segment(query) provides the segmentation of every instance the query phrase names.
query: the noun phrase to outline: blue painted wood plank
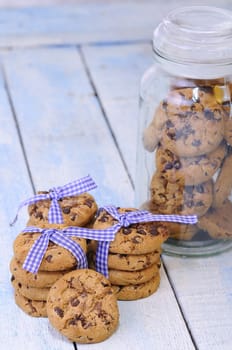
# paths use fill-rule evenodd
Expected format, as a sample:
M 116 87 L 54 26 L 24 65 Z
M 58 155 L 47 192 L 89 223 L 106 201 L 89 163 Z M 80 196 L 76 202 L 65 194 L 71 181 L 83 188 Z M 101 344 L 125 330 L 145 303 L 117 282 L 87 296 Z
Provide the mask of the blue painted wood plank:
M 3 47 L 15 46 L 15 47 L 28 45 L 32 46 L 45 44 L 84 43 L 141 40 L 150 40 L 155 27 L 166 13 L 177 6 L 186 5 L 186 0 L 180 0 L 177 1 L 147 0 L 141 2 L 132 0 L 127 2 L 118 1 L 107 3 L 88 2 L 70 6 L 30 7 L 32 8 L 1 9 L 0 14 L 0 46 Z M 220 0 L 220 7 L 228 8 L 232 9 L 231 0 Z M 219 6 L 218 0 L 204 1 L 212 6 Z M 187 5 L 197 4 L 196 1 L 190 0 Z M 198 4 L 203 4 L 199 0 Z
M 144 72 L 152 63 L 152 47 L 148 44 L 119 46 L 121 45 L 100 47 L 96 46 L 84 46 L 82 49 L 96 89 L 100 97 L 111 126 L 114 131 L 119 147 L 121 150 L 133 181 L 135 183 L 136 159 L 137 144 L 136 146 L 139 110 L 139 94 L 140 80 Z
M 31 196 L 33 193 L 23 155 L 20 145 L 12 113 L 9 104 L 3 81 L 2 75 L 0 75 L 0 174 L 0 198 L 1 246 L 0 250 L 1 254 L 0 273 L 0 321 L 1 325 L 0 329 L 1 349 L 31 349 L 42 350 L 53 349 L 68 350 L 73 348 L 72 344 L 65 342 L 61 336 L 57 335 L 54 338 L 53 331 L 48 330 L 48 319 L 35 319 L 27 315 L 15 305 L 12 286 L 10 280 L 9 264 L 13 254 L 13 242 L 18 233 L 24 228 L 27 220 L 27 212 L 23 209 L 15 226 L 12 229 L 9 224 L 16 213 L 17 206 L 26 193 Z
M 16 110 L 24 144 L 35 184 L 36 189 L 46 189 L 56 185 L 61 185 L 67 182 L 90 173 L 99 185 L 99 189 L 93 192 L 101 205 L 108 204 L 124 205 L 131 206 L 133 202 L 133 193 L 132 188 L 103 116 L 97 99 L 93 91 L 79 55 L 75 48 L 61 48 L 57 49 L 24 50 L 11 53 L 6 57 L 4 65 L 13 103 Z

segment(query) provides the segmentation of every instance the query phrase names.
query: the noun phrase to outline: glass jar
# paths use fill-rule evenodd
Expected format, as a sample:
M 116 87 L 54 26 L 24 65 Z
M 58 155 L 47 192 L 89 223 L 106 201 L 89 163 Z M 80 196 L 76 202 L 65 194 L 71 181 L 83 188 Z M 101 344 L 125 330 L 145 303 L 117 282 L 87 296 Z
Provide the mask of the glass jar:
M 163 251 L 169 254 L 188 256 L 201 256 L 215 254 L 232 247 L 232 114 L 231 107 L 232 85 L 232 13 L 222 9 L 204 6 L 181 7 L 168 14 L 154 32 L 153 44 L 155 64 L 147 70 L 142 78 L 140 93 L 140 107 L 135 194 L 137 207 L 148 210 L 153 213 L 189 215 L 194 214 L 198 216 L 198 223 L 194 225 L 173 224 L 169 223 L 170 237 L 163 247 Z

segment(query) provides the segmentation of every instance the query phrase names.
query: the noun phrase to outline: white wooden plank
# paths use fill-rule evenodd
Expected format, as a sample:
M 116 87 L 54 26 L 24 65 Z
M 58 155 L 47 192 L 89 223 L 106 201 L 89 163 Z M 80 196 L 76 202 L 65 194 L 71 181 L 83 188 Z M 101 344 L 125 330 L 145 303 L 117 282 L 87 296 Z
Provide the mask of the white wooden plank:
M 116 138 L 124 157 L 129 171 L 134 182 L 135 179 L 137 126 L 138 122 L 139 91 L 140 79 L 145 70 L 152 62 L 152 50 L 151 45 L 122 45 L 98 47 L 99 46 L 87 46 L 82 49 L 95 86 L 98 94 L 100 97 L 105 111 L 109 119 L 110 124 L 115 133 Z
M 184 259 L 165 256 L 164 260 L 170 274 L 171 279 L 176 291 L 177 295 L 194 338 L 200 350 L 230 350 L 232 347 L 232 339 L 231 335 L 232 323 L 232 270 L 231 251 L 217 256 L 199 259 Z
M 13 242 L 16 236 L 25 225 L 27 218 L 26 210 L 23 210 L 15 227 L 10 228 L 9 224 L 15 215 L 18 203 L 24 197 L 26 193 L 31 196 L 33 192 L 30 183 L 13 118 L 5 91 L 2 76 L 0 76 L 0 174 L 0 203 L 1 241 L 0 288 L 0 336 L 2 349 L 17 349 L 22 350 L 27 348 L 30 349 L 44 350 L 48 349 L 65 350 L 72 349 L 73 345 L 64 341 L 63 337 L 59 335 L 55 336 L 48 331 L 48 323 L 47 319 L 35 319 L 27 315 L 15 305 L 12 287 L 10 281 L 9 263 L 13 253 Z
M 101 204 L 116 203 L 123 206 L 130 206 L 133 201 L 133 193 L 129 181 L 100 110 L 98 103 L 85 74 L 78 52 L 71 48 L 49 50 L 43 49 L 14 52 L 5 57 L 4 66 L 12 99 L 20 125 L 24 143 L 36 188 L 48 188 L 52 185 L 62 184 L 74 178 L 90 173 L 94 176 L 99 184 L 99 191 L 96 191 L 96 198 Z M 162 272 L 162 281 L 160 291 L 150 298 L 131 303 L 120 303 L 121 322 L 118 331 L 108 340 L 100 345 L 101 349 L 111 348 L 113 350 L 120 348 L 124 350 L 128 349 L 139 350 L 143 348 L 151 348 L 168 349 L 166 348 L 189 350 L 194 349 L 189 335 L 164 272 Z M 78 349 L 98 349 L 99 345 L 78 345 Z M 47 332 L 51 335 L 50 327 Z M 167 315 L 167 304 L 169 311 Z
M 179 5 L 186 5 L 186 0 L 169 1 L 155 0 L 157 1 L 147 0 L 139 2 L 129 1 L 124 2 L 120 1 L 101 3 L 94 1 L 89 3 L 70 6 L 61 6 L 39 7 L 8 9 L 2 9 L 0 12 L 0 47 L 16 47 L 30 45 L 76 43 L 116 41 L 139 40 L 150 40 L 154 28 L 166 13 Z M 191 0 L 187 4 L 206 4 L 219 7 L 218 0 L 195 1 Z M 232 8 L 231 0 L 220 0 L 220 7 Z
M 65 48 L 48 50 L 44 49 L 18 52 L 10 55 L 5 61 L 5 67 L 11 93 L 18 117 L 24 141 L 36 188 L 49 188 L 54 185 L 60 185 L 89 173 L 94 177 L 100 188 L 93 193 L 101 205 L 113 203 L 120 206 L 123 202 L 128 206 L 133 200 L 133 193 L 129 181 L 105 123 L 97 100 L 91 88 L 77 52 L 75 48 Z M 120 179 L 119 184 L 115 179 Z

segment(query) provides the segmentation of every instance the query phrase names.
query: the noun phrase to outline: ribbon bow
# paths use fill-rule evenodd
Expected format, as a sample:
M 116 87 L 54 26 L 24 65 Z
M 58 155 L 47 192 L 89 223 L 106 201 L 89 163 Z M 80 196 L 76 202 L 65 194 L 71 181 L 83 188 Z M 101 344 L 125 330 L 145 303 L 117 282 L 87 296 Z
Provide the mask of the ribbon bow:
M 162 221 L 163 222 L 176 222 L 186 224 L 195 224 L 198 220 L 196 215 L 166 215 L 152 214 L 147 211 L 142 211 L 138 210 L 130 212 L 124 213 L 120 213 L 115 206 L 107 206 L 99 209 L 99 213 L 103 210 L 107 211 L 112 217 L 118 221 L 118 223 L 107 229 L 102 230 L 105 232 L 112 232 L 114 236 L 118 232 L 121 227 L 127 227 L 132 224 L 146 222 Z M 96 270 L 101 273 L 108 277 L 108 256 L 110 241 L 103 241 L 98 243 L 98 246 L 96 254 Z
M 48 214 L 48 219 L 49 223 L 53 223 L 62 224 L 63 222 L 63 218 L 60 206 L 58 200 L 65 197 L 77 195 L 91 190 L 97 187 L 97 186 L 93 179 L 89 175 L 87 176 L 69 183 L 63 186 L 55 187 L 49 190 L 49 192 L 45 194 L 39 194 L 32 197 L 24 201 L 20 204 L 15 218 L 11 224 L 12 227 L 17 220 L 18 214 L 20 210 L 23 206 L 32 204 L 42 200 L 51 200 L 51 203 Z
M 35 241 L 28 254 L 23 264 L 23 269 L 24 269 L 32 273 L 37 273 L 38 270 L 48 246 L 50 240 L 56 244 L 61 246 L 68 250 L 73 254 L 77 261 L 77 266 L 80 268 L 86 268 L 88 267 L 86 256 L 83 250 L 79 244 L 69 238 L 75 236 L 81 238 L 96 240 L 100 242 L 102 241 L 106 242 L 114 240 L 115 235 L 114 230 L 110 229 L 102 230 L 95 230 L 82 227 L 69 227 L 61 230 L 55 229 L 44 229 L 32 226 L 30 226 L 25 228 L 22 232 L 27 233 L 31 233 L 38 232 L 42 235 Z M 98 254 L 102 255 L 101 248 L 98 252 Z M 102 274 L 104 271 L 99 270 Z M 108 257 L 108 251 L 107 254 Z

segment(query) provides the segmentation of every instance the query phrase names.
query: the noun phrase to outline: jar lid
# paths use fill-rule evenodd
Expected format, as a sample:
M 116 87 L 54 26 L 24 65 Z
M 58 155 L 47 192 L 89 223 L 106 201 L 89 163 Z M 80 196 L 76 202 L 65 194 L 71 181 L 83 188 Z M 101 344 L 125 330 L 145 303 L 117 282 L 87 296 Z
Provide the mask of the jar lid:
M 154 31 L 153 42 L 153 46 L 155 54 L 157 60 L 162 62 L 167 69 L 179 74 L 196 77 L 197 76 L 211 78 L 232 74 L 232 12 L 218 8 L 206 6 L 192 6 L 186 7 L 178 8 L 169 13 Z

